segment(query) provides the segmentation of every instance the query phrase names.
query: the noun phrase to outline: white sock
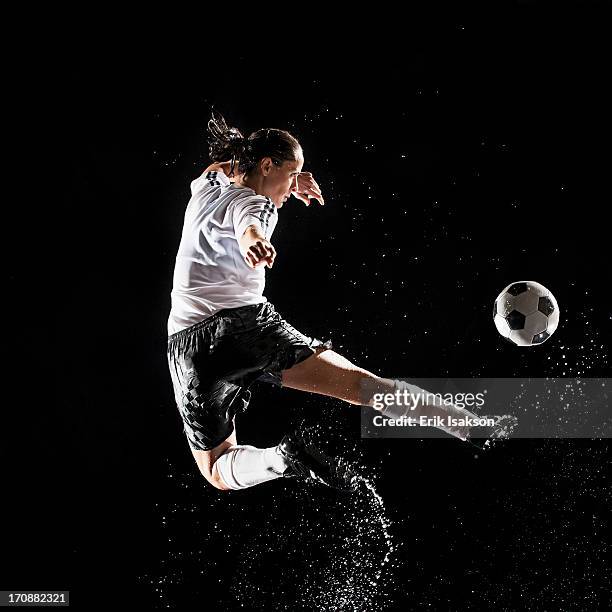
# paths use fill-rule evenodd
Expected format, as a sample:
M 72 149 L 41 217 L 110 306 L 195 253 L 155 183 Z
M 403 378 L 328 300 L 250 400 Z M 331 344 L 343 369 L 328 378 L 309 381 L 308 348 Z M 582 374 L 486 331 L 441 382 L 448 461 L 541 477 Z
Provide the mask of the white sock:
M 231 447 L 215 461 L 218 472 L 226 486 L 234 490 L 244 489 L 267 481 L 281 477 L 287 465 L 283 457 L 277 451 L 277 446 L 263 449 L 248 445 L 236 445 Z
M 443 424 L 434 426 L 450 434 L 465 441 L 470 430 L 470 426 L 453 426 L 448 424 L 448 417 L 460 419 L 477 418 L 475 414 L 467 410 L 445 402 L 438 396 L 415 385 L 395 379 L 395 389 L 400 391 L 403 399 L 404 391 L 414 397 L 419 397 L 420 401 L 413 403 L 407 403 L 403 400 L 384 407 L 381 412 L 383 415 L 393 418 L 399 418 L 403 416 L 418 418 L 422 416 L 429 417 L 441 417 Z M 413 411 L 411 405 L 416 405 Z

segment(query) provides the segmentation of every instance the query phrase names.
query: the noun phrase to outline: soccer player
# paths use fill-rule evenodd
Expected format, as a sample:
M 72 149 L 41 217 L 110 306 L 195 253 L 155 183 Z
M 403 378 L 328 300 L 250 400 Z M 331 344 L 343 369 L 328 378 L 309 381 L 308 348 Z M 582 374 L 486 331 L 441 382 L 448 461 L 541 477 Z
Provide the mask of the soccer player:
M 332 343 L 303 334 L 286 322 L 264 295 L 265 268 L 272 268 L 277 254 L 271 240 L 282 206 L 292 195 L 308 206 L 313 200 L 324 206 L 323 194 L 311 173 L 303 171 L 304 155 L 298 140 L 284 129 L 260 129 L 246 138 L 235 128 L 229 128 L 221 115 L 215 112 L 208 125 L 211 161 L 215 162 L 191 183 L 191 198 L 186 208 L 182 236 L 175 264 L 168 329 L 168 360 L 176 402 L 183 420 L 183 429 L 200 472 L 211 485 L 222 490 L 238 490 L 281 477 L 308 477 L 338 489 L 353 490 L 358 478 L 345 463 L 325 456 L 302 428 L 286 435 L 277 446 L 262 449 L 237 443 L 235 415 L 247 409 L 251 396 L 250 385 L 257 380 L 304 391 L 335 397 L 351 404 L 372 406 L 375 393 L 391 393 L 411 387 L 402 381 L 383 378 L 356 365 L 332 350 Z M 428 415 L 476 416 L 463 409 L 431 403 L 411 412 L 411 416 Z M 452 435 L 466 440 L 470 433 L 467 427 L 440 427 Z M 381 411 L 388 416 L 406 414 L 406 406 L 390 406 Z

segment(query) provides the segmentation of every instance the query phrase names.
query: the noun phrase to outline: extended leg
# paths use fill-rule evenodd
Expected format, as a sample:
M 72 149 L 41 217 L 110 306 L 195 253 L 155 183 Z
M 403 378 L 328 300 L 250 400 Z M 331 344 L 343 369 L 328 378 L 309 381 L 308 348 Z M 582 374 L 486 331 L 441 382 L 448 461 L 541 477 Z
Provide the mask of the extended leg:
M 287 370 L 282 370 L 282 385 L 287 387 L 334 397 L 355 405 L 372 405 L 364 395 L 364 388 L 369 388 L 373 393 L 377 392 L 388 393 L 394 391 L 394 383 L 393 379 L 382 378 L 354 364 L 344 357 L 332 350 L 320 347 L 315 354 Z
M 338 398 L 352 404 L 374 407 L 376 395 L 402 392 L 417 394 L 423 390 L 400 380 L 380 377 L 354 364 L 333 350 L 322 348 L 315 354 L 287 370 L 282 371 L 282 386 Z M 418 419 L 422 416 L 431 417 L 441 416 L 446 422 L 448 416 L 461 418 L 477 416 L 462 408 L 446 404 L 434 398 L 429 394 L 424 402 L 414 405 L 412 409 L 409 404 L 398 401 L 385 406 L 381 411 L 385 416 L 398 418 L 407 414 Z M 465 440 L 469 432 L 469 427 L 453 427 L 441 426 L 439 428 L 454 436 Z

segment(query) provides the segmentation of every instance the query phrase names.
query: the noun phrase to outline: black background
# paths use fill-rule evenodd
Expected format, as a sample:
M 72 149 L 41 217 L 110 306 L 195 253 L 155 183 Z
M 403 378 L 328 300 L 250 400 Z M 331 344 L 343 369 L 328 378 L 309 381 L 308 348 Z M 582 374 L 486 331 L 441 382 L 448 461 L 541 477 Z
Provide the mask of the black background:
M 70 589 L 72 602 L 129 600 L 149 607 L 186 604 L 235 609 L 236 543 L 258 529 L 257 515 L 297 511 L 286 483 L 270 483 L 229 498 L 208 486 L 198 474 L 181 431 L 165 359 L 165 339 L 173 266 L 191 181 L 208 165 L 205 128 L 212 104 L 245 134 L 265 126 L 288 129 L 302 142 L 306 162 L 325 194 L 326 207 L 291 200 L 283 206 L 273 240 L 279 258 L 267 277 L 266 295 L 286 319 L 306 334 L 333 340 L 335 349 L 359 365 L 385 376 L 609 376 L 610 305 L 607 209 L 609 205 L 606 31 L 603 4 L 580 4 L 560 10 L 526 2 L 502 5 L 497 12 L 400 17 L 376 10 L 357 27 L 327 23 L 316 12 L 260 27 L 246 17 L 209 15 L 178 39 L 203 42 L 188 48 L 152 33 L 132 45 L 108 35 L 85 46 L 86 34 L 54 64 L 50 94 L 61 131 L 57 149 L 63 173 L 27 192 L 46 207 L 45 215 L 27 206 L 53 244 L 21 276 L 14 266 L 8 278 L 33 298 L 34 318 L 7 326 L 18 355 L 10 426 L 2 455 L 6 476 L 4 589 Z M 403 586 L 382 590 L 386 607 L 462 609 L 471 606 L 595 608 L 609 587 L 603 555 L 609 496 L 605 491 L 607 441 L 513 441 L 493 456 L 481 455 L 451 439 L 359 441 L 362 465 L 379 475 L 378 490 L 396 524 L 394 538 L 403 543 L 391 577 Z M 269 447 L 301 417 L 329 422 L 346 437 L 359 439 L 359 414 L 352 406 L 260 385 L 238 427 L 239 442 Z M 541 347 L 525 351 L 502 342 L 489 317 L 494 298 L 512 280 L 539 281 L 554 292 L 562 311 L 559 331 Z M 288 592 L 273 590 L 279 567 L 299 567 L 299 560 L 271 549 L 256 578 L 269 589 L 243 606 L 299 607 Z M 215 537 L 202 558 L 193 540 Z M 201 525 L 185 510 L 190 503 L 202 508 Z M 327 505 L 336 503 L 327 492 L 319 492 Z M 201 563 L 207 563 L 206 579 L 197 575 Z M 51 354 L 42 358 L 41 337 Z

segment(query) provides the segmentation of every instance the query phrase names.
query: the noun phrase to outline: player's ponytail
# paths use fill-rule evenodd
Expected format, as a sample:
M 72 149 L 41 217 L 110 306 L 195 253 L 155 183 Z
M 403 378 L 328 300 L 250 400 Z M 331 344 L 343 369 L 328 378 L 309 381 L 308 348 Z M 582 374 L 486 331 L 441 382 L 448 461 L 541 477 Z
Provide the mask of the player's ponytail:
M 211 118 L 208 123 L 208 137 L 210 159 L 214 162 L 220 162 L 232 160 L 232 171 L 237 163 L 239 173 L 247 175 L 256 169 L 260 160 L 265 157 L 270 157 L 275 165 L 281 165 L 285 161 L 296 161 L 302 152 L 299 142 L 287 131 L 273 128 L 259 129 L 246 139 L 237 128 L 228 126 L 223 116 L 213 109 Z
M 234 127 L 228 127 L 224 117 L 213 109 L 211 118 L 208 123 L 209 142 L 209 155 L 212 161 L 217 162 L 232 160 L 232 169 L 237 161 L 242 159 L 245 155 L 246 140 L 240 131 Z

